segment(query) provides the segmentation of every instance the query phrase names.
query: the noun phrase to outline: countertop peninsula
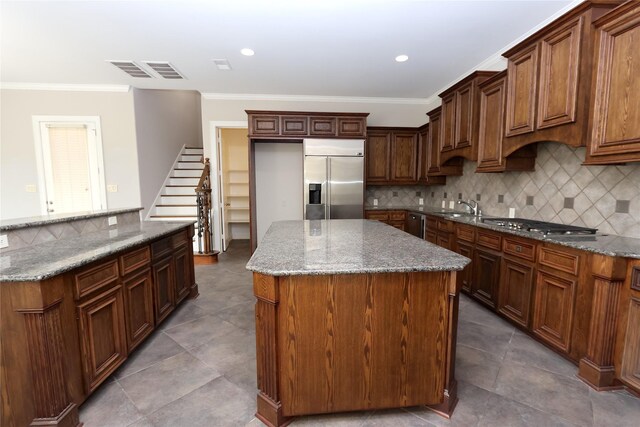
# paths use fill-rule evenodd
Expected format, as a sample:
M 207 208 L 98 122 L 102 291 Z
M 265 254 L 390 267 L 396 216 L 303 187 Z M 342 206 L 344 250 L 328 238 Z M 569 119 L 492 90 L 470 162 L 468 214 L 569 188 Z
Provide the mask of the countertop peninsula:
M 247 265 L 247 269 L 255 272 L 274 276 L 375 273 L 390 273 L 432 271 L 460 271 L 471 261 L 469 259 L 404 232 L 376 221 L 360 220 L 349 220 L 279 221 L 272 224 Z

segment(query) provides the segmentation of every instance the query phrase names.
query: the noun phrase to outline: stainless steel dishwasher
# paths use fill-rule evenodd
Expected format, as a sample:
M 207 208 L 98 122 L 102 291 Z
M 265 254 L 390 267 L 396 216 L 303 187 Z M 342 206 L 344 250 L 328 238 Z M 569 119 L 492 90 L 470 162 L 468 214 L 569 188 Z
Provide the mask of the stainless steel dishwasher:
M 409 212 L 407 216 L 406 223 L 406 229 L 405 231 L 419 238 L 424 239 L 425 226 L 426 216 L 422 214 L 418 214 Z

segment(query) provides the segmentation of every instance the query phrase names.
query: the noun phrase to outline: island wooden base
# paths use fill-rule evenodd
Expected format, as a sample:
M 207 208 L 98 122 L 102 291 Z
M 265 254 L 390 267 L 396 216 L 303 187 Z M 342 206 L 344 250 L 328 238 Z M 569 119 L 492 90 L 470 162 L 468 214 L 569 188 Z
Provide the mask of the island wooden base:
M 256 311 L 257 378 L 259 393 L 257 399 L 257 417 L 267 425 L 280 426 L 288 424 L 294 416 L 425 405 L 446 417 L 450 416 L 457 402 L 454 367 L 458 296 L 454 271 L 401 273 L 298 276 L 275 277 L 254 273 L 254 294 L 257 298 Z

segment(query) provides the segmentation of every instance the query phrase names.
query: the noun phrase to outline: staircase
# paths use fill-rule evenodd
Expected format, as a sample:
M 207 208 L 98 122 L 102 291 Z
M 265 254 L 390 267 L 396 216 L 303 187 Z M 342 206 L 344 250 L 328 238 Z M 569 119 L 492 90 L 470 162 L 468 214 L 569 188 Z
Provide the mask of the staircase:
M 204 167 L 203 160 L 203 148 L 195 147 L 184 147 L 175 162 L 172 170 L 165 182 L 164 187 L 156 199 L 154 205 L 150 210 L 147 220 L 166 221 L 197 221 L 197 206 L 195 190 L 201 176 Z

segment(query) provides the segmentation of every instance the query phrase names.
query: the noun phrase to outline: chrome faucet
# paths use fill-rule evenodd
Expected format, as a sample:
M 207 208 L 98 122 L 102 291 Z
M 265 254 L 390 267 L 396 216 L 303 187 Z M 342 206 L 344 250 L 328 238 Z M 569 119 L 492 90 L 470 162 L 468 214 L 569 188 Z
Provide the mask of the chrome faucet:
M 458 200 L 457 204 L 462 204 L 466 205 L 469 209 L 471 214 L 475 216 L 478 216 L 480 211 L 479 208 L 478 202 L 474 200 L 471 200 L 468 202 L 462 200 Z

